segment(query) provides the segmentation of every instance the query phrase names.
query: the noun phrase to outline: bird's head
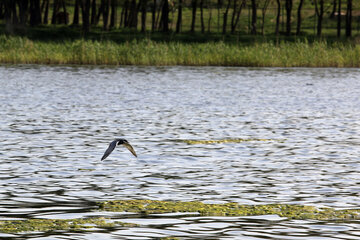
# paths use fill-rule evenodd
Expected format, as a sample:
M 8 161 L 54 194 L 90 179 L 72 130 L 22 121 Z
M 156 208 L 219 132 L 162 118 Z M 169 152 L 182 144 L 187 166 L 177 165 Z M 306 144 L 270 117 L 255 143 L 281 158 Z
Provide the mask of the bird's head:
M 130 143 L 125 139 L 120 138 L 115 140 L 117 140 L 117 145 L 128 144 Z

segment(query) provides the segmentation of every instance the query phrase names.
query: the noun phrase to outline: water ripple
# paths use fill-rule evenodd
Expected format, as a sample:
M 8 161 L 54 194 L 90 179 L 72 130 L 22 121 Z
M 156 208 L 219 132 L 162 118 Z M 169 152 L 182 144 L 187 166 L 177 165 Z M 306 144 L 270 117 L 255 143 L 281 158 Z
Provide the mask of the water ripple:
M 60 233 L 0 234 L 1 239 L 19 238 L 52 239 L 150 239 L 174 235 L 186 239 L 316 239 L 360 239 L 359 221 L 341 223 L 314 221 L 294 221 L 272 216 L 225 218 L 174 215 L 142 217 L 107 213 L 89 212 L 95 201 L 114 199 L 141 199 L 190 201 L 197 200 L 216 203 L 235 202 L 246 204 L 286 203 L 343 208 L 359 208 L 360 130 L 360 85 L 358 69 L 290 69 L 199 67 L 125 67 L 95 68 L 91 67 L 1 66 L 0 71 L 1 148 L 0 157 L 0 210 L 2 219 L 39 217 L 48 218 L 81 217 L 93 215 L 105 215 L 112 218 L 140 224 L 141 228 L 100 229 L 86 233 Z M 112 138 L 125 136 L 136 149 L 140 158 L 134 159 L 126 150 L 118 149 L 104 162 L 99 160 Z M 216 140 L 221 139 L 280 139 L 284 141 L 254 141 L 191 145 L 177 140 Z

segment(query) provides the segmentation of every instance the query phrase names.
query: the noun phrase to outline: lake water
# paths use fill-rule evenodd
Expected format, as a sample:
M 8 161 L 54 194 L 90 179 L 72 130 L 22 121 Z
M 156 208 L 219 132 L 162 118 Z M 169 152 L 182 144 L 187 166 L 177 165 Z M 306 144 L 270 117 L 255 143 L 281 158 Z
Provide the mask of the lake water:
M 278 203 L 311 205 L 319 207 L 359 208 L 360 199 L 360 71 L 356 69 L 310 69 L 195 67 L 81 67 L 24 65 L 24 66 L 0 66 L 0 138 L 0 219 L 55 218 L 73 218 L 95 216 L 104 216 L 122 221 L 141 224 L 141 227 L 128 228 L 100 229 L 85 233 L 44 233 L 0 234 L 0 239 L 152 239 L 169 236 L 190 239 L 360 239 L 360 221 L 345 222 L 284 219 L 276 216 L 238 217 L 203 217 L 178 214 L 166 214 L 142 218 L 138 215 L 123 215 L 119 213 L 93 211 L 95 202 L 116 199 L 137 199 L 199 201 L 210 203 L 237 202 L 243 204 L 261 204 Z M 125 148 L 117 148 L 104 162 L 99 160 L 114 137 L 124 137 L 133 145 L 139 157 L 135 159 Z M 241 138 L 255 140 L 240 143 L 188 144 L 179 140 L 215 140 Z M 269 139 L 258 142 L 254 139 Z

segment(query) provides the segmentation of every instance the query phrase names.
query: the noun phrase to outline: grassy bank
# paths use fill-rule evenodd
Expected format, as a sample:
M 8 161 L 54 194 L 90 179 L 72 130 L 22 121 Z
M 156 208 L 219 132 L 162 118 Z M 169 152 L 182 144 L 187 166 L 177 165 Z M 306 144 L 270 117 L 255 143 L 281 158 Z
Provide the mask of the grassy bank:
M 31 40 L 25 37 L 15 37 L 0 35 L 0 63 L 19 64 L 80 64 L 103 65 L 180 65 L 203 66 L 207 65 L 216 66 L 238 66 L 261 67 L 360 67 L 360 45 L 337 43 L 328 43 L 324 41 L 316 41 L 312 43 L 305 41 L 275 43 L 269 42 L 262 42 L 250 44 L 216 42 L 200 43 L 160 42 L 149 40 L 134 40 L 118 43 L 108 40 L 90 40 L 78 39 L 72 40 L 50 41 Z

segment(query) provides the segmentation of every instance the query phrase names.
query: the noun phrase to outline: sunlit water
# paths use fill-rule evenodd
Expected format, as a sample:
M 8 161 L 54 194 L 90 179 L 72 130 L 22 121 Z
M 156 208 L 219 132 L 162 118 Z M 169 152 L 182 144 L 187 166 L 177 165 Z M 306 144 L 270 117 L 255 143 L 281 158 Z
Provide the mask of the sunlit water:
M 149 239 L 172 236 L 188 239 L 322 239 L 360 239 L 360 221 L 334 222 L 287 220 L 276 216 L 238 217 L 205 217 L 177 214 L 156 215 L 145 218 L 137 215 L 93 211 L 95 202 L 113 199 L 196 200 L 212 203 L 237 202 L 243 204 L 289 203 L 340 208 L 359 208 L 360 196 L 360 73 L 358 69 L 288 69 L 200 67 L 116 67 L 112 68 L 27 66 L 1 66 L 0 71 L 0 138 L 0 219 L 52 218 L 68 218 L 103 216 L 127 222 L 138 223 L 141 227 L 131 228 L 97 229 L 86 233 L 46 233 L 0 234 L 1 239 L 19 238 L 54 239 Z M 136 159 L 125 149 L 118 148 L 102 163 L 100 159 L 108 145 L 116 137 L 126 137 L 140 156 Z M 178 140 L 191 139 L 211 140 L 228 138 L 272 139 L 272 141 L 253 141 L 238 143 L 191 145 Z

